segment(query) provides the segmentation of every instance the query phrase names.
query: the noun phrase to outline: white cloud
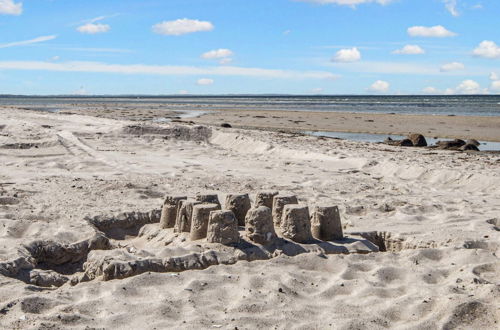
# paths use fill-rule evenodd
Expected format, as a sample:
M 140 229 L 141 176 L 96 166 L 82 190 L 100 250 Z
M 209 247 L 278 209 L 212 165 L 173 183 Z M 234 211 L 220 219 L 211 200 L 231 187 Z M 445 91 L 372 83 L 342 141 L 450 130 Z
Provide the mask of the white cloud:
M 219 49 L 215 50 L 212 50 L 205 53 L 201 55 L 202 58 L 207 59 L 218 59 L 225 58 L 233 56 L 234 53 L 231 50 L 227 49 Z
M 439 90 L 433 87 L 427 87 L 423 89 L 422 92 L 426 94 L 439 94 L 440 92 Z
M 390 86 L 390 85 L 388 82 L 380 80 L 376 80 L 368 89 L 368 91 L 370 91 L 380 93 L 386 92 L 389 90 Z
M 15 42 L 3 44 L 0 44 L 0 48 L 7 48 L 19 46 L 23 46 L 38 43 L 55 39 L 56 37 L 55 35 L 52 35 L 48 36 L 43 36 L 28 40 Z
M 323 92 L 325 90 L 322 88 L 314 88 L 310 91 L 315 94 L 319 94 Z
M 358 49 L 355 46 L 354 48 L 346 49 L 342 49 L 336 52 L 336 53 L 332 59 L 333 62 L 342 62 L 340 63 L 354 62 L 359 61 L 361 58 L 361 54 Z
M 304 2 L 320 4 L 324 5 L 325 4 L 331 4 L 344 5 L 354 7 L 357 5 L 361 4 L 370 3 L 376 3 L 381 5 L 385 5 L 395 1 L 396 0 L 296 0 L 294 1 L 300 2 Z
M 495 92 L 500 92 L 500 80 L 496 80 L 498 81 L 493 81 L 491 84 L 490 89 Z
M 152 29 L 154 33 L 165 35 L 173 35 L 177 36 L 197 32 L 201 32 L 212 31 L 214 28 L 214 26 L 211 22 L 195 20 L 185 18 L 172 21 L 166 21 L 153 25 Z
M 231 63 L 234 60 L 231 58 L 223 58 L 219 60 L 219 64 L 224 65 Z
M 78 27 L 77 29 L 80 33 L 89 34 L 95 34 L 108 32 L 111 28 L 110 25 L 99 23 L 88 23 Z
M 22 4 L 21 2 L 17 3 L 16 3 L 12 0 L 0 0 L 0 14 L 11 15 L 19 15 L 23 12 Z
M 58 55 L 51 57 L 50 60 L 52 61 L 56 61 L 60 60 L 60 56 L 56 56 Z
M 206 67 L 182 66 L 155 65 L 133 64 L 110 64 L 106 63 L 77 61 L 71 62 L 60 62 L 56 63 L 52 62 L 36 61 L 0 61 L 0 69 L 11 70 L 18 70 L 68 72 L 92 72 L 101 73 L 124 74 L 161 75 L 207 75 L 230 76 L 239 76 L 269 78 L 288 79 L 335 79 L 339 76 L 326 71 L 302 71 L 240 67 L 234 66 Z
M 181 95 L 185 95 L 189 94 L 189 91 L 185 90 L 179 90 L 177 94 Z
M 418 54 L 425 54 L 425 50 L 420 47 L 421 46 L 415 45 L 405 45 L 403 48 L 393 51 L 394 54 L 417 55 Z
M 215 82 L 214 81 L 213 79 L 205 78 L 200 78 L 202 79 L 198 79 L 197 82 L 198 85 L 211 85 Z
M 445 4 L 445 8 L 449 11 L 452 16 L 457 17 L 460 15 L 457 9 L 457 0 L 443 0 Z
M 440 71 L 443 72 L 447 72 L 454 71 L 463 70 L 465 69 L 465 65 L 463 63 L 457 62 L 450 62 L 452 63 L 447 63 L 441 66 Z
M 427 27 L 423 26 L 415 26 L 408 28 L 407 32 L 410 36 L 415 37 L 437 37 L 441 38 L 446 37 L 452 37 L 457 35 L 457 34 L 448 30 L 444 27 L 440 25 L 436 25 L 438 26 Z
M 459 84 L 455 89 L 455 93 L 460 94 L 482 94 L 486 91 L 482 90 L 481 90 L 480 86 L 476 81 L 472 80 L 465 80 Z
M 497 73 L 493 72 L 491 72 L 489 76 L 489 79 L 493 81 L 500 80 L 500 79 Z
M 283 30 L 283 35 L 288 35 L 293 31 L 289 30 L 285 30 L 284 32 Z
M 232 58 L 229 58 L 235 54 L 230 50 L 228 49 L 218 49 L 216 50 L 212 50 L 205 53 L 201 55 L 202 58 L 207 59 L 217 59 L 219 60 L 219 64 L 224 65 L 228 64 L 228 63 L 232 62 Z
M 495 42 L 486 40 L 480 43 L 478 47 L 473 50 L 473 55 L 480 57 L 492 59 L 495 59 L 500 58 L 500 48 Z

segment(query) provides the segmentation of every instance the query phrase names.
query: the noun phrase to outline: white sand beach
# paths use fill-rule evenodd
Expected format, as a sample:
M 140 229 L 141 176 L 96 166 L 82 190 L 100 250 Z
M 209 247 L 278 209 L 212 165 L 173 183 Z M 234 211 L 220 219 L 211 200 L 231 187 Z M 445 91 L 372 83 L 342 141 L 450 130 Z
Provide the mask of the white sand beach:
M 0 110 L 0 327 L 7 329 L 115 329 L 166 328 L 189 329 L 211 328 L 230 329 L 499 329 L 500 265 L 498 258 L 500 239 L 500 154 L 395 147 L 274 132 L 167 123 L 158 124 L 72 114 L 56 114 L 4 108 Z M 96 241 L 76 247 L 73 243 L 89 240 L 100 232 L 88 219 L 109 217 L 124 212 L 149 212 L 161 209 L 165 195 L 218 194 L 221 202 L 229 193 L 248 193 L 252 200 L 259 190 L 293 194 L 312 210 L 315 205 L 338 205 L 346 240 L 322 244 L 297 244 L 288 250 L 279 248 L 264 258 L 249 255 L 243 247 L 235 249 L 221 244 L 190 240 L 188 234 L 160 228 L 152 212 L 147 224 L 135 232 L 102 232 L 106 248 L 93 250 Z M 175 259 L 185 263 L 171 271 L 155 271 L 154 261 Z M 64 280 L 56 286 L 39 285 L 48 277 Z M 51 250 L 42 248 L 50 241 L 60 244 Z M 146 272 L 137 270 L 146 262 Z

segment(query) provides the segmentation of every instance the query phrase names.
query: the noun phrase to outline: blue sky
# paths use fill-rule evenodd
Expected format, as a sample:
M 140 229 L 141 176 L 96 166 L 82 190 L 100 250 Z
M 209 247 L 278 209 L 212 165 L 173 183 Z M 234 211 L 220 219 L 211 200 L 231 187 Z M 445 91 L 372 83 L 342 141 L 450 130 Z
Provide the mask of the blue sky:
M 500 0 L 250 0 L 90 0 L 82 1 L 48 0 L 0 0 L 0 94 L 225 94 L 229 93 L 342 94 L 500 94 Z

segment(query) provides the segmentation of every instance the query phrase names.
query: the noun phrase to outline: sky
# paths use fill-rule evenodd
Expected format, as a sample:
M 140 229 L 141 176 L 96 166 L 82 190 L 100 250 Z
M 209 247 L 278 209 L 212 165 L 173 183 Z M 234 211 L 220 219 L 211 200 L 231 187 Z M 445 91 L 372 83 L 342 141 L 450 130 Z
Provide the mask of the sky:
M 500 94 L 500 1 L 493 0 L 105 0 L 70 1 L 66 0 L 0 0 L 0 94 L 49 95 L 69 94 L 102 95 L 138 94 L 159 95 L 184 94 L 318 94 L 330 95 L 365 94 Z

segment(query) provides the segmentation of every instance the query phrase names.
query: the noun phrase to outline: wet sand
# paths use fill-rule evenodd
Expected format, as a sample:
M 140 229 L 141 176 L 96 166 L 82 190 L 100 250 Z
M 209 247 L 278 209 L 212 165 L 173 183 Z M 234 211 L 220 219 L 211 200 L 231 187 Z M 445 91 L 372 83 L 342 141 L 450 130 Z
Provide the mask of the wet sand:
M 235 111 L 224 110 L 205 114 L 199 117 L 190 120 L 200 124 L 220 125 L 222 123 L 228 123 L 234 127 L 247 128 L 259 128 L 277 130 L 300 131 L 320 131 L 362 133 L 404 135 L 411 133 L 419 133 L 427 137 L 473 139 L 496 142 L 500 142 L 500 117 L 418 115 L 353 113 L 341 112 L 309 112 L 287 111 L 245 111 L 241 110 Z

